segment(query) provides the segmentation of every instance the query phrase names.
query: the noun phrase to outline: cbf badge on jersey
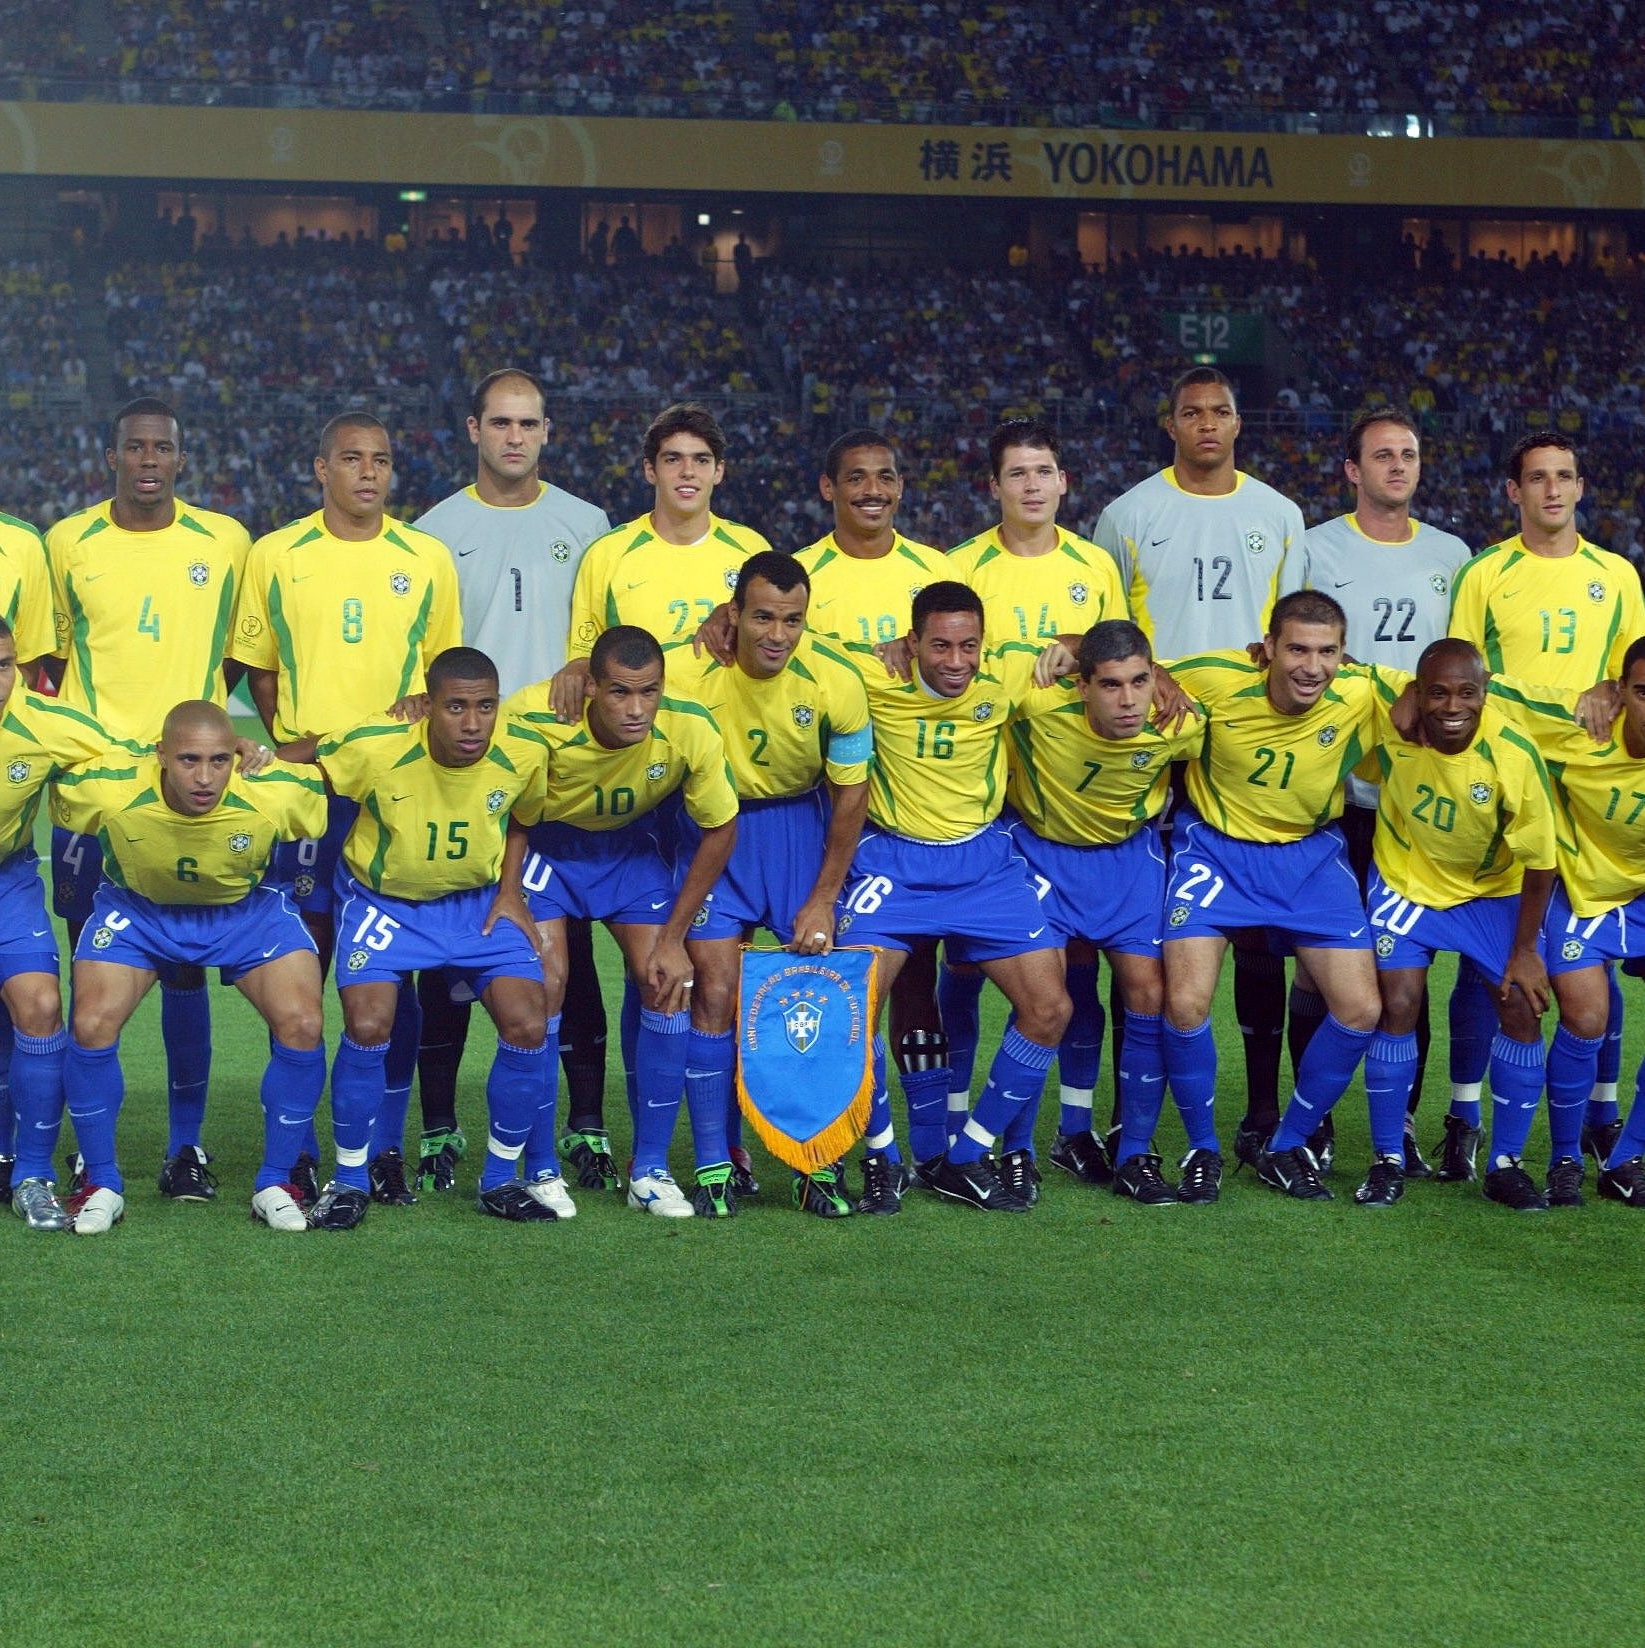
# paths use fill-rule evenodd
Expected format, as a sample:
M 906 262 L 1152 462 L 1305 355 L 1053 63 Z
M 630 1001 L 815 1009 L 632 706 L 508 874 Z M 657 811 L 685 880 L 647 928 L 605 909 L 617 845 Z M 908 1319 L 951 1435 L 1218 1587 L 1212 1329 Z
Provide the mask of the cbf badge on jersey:
M 872 948 L 837 949 L 827 956 L 803 957 L 782 950 L 743 948 L 739 996 L 737 1089 L 740 1106 L 771 1153 L 801 1173 L 811 1173 L 841 1158 L 866 1130 L 873 1084 L 873 1041 L 878 1012 L 877 977 Z

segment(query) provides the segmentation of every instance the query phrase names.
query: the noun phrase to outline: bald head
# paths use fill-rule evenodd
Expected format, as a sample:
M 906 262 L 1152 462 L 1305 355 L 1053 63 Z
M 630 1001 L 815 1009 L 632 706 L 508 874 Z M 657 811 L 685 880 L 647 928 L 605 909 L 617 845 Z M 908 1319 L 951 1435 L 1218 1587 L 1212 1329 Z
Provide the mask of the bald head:
M 222 707 L 205 700 L 179 702 L 167 715 L 163 725 L 160 743 L 171 747 L 181 741 L 205 735 L 214 740 L 226 740 L 230 748 L 235 744 L 236 736 L 231 720 Z
M 215 809 L 235 771 L 237 735 L 227 714 L 220 706 L 198 699 L 177 704 L 166 716 L 156 754 L 160 770 L 162 798 L 176 813 L 199 817 Z
M 1428 681 L 1440 674 L 1458 672 L 1466 674 L 1483 684 L 1486 674 L 1483 658 L 1473 644 L 1460 638 L 1446 637 L 1432 642 L 1420 656 L 1416 673 L 1419 681 Z

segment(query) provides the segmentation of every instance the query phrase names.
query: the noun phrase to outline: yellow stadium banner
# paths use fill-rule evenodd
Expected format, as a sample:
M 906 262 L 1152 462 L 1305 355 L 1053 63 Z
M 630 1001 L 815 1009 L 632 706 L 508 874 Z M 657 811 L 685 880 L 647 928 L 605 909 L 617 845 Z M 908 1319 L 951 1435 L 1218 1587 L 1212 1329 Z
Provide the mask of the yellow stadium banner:
M 0 174 L 327 184 L 409 184 L 484 187 L 811 193 L 1169 203 L 1205 202 L 1620 210 L 1645 208 L 1645 144 L 1639 141 L 1369 137 L 674 120 L 17 102 L 0 104 Z

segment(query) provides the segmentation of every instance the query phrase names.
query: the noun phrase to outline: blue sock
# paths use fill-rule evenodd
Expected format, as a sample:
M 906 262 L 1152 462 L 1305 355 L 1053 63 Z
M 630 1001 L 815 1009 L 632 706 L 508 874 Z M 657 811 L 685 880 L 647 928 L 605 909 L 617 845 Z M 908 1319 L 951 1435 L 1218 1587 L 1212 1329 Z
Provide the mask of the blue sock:
M 161 1027 L 168 1065 L 168 1156 L 175 1156 L 182 1148 L 201 1145 L 212 1054 L 212 1031 L 208 989 L 203 985 L 189 990 L 174 990 L 161 985 Z
M 922 1162 L 943 1154 L 948 1146 L 948 1098 L 953 1079 L 949 1065 L 941 1065 L 929 1069 L 899 1073 L 907 1107 L 911 1151 L 915 1162 Z
M 1347 1088 L 1375 1034 L 1374 1030 L 1355 1031 L 1344 1025 L 1329 1012 L 1309 1042 L 1297 1074 L 1296 1090 L 1273 1138 L 1272 1148 L 1277 1151 L 1302 1146 Z
M 1369 1109 L 1373 1151 L 1380 1156 L 1399 1156 L 1403 1161 L 1405 1120 L 1409 1098 L 1414 1084 L 1418 1057 L 1417 1038 L 1414 1032 L 1402 1035 L 1377 1032 L 1365 1054 L 1364 1079 Z
M 331 1097 L 336 1159 L 336 1183 L 370 1191 L 368 1165 L 374 1120 L 381 1106 L 385 1077 L 385 1065 L 389 1042 L 368 1046 L 356 1043 L 345 1034 L 340 1039 L 331 1070 Z
M 66 1048 L 62 1067 L 66 1106 L 75 1129 L 80 1154 L 84 1158 L 87 1182 L 94 1187 L 123 1191 L 123 1180 L 116 1161 L 116 1127 L 125 1092 L 118 1045 L 96 1050 L 84 1048 L 71 1038 Z
M 557 1013 L 546 1020 L 542 1084 L 534 1119 L 524 1150 L 524 1177 L 529 1182 L 543 1176 L 551 1176 L 561 1171 L 557 1150 L 557 1106 L 560 1076 L 560 1039 L 562 1015 Z
M 1059 1131 L 1066 1135 L 1093 1130 L 1093 1093 L 1099 1077 L 1101 1048 L 1106 1019 L 1097 990 L 1098 969 L 1094 963 L 1070 963 L 1067 968 L 1066 984 L 1073 1011 L 1058 1051 L 1060 1098 Z
M 1002 1153 L 1026 1150 L 1032 1158 L 1035 1154 L 1033 1139 L 1043 1093 L 1043 1081 L 1029 1101 L 1022 1105 L 1012 1114 L 998 1140 Z M 1015 1032 L 1016 1018 L 1013 1012 L 1007 1022 L 1008 1029 Z M 964 1131 L 963 1121 L 954 1133 L 955 1139 Z
M 1579 1039 L 1562 1024 L 1556 1027 L 1546 1058 L 1546 1080 L 1549 1109 L 1550 1165 L 1562 1157 L 1581 1160 L 1581 1135 L 1595 1081 L 1597 1063 L 1605 1038 Z
M 265 1122 L 265 1154 L 254 1181 L 254 1192 L 285 1184 L 310 1126 L 326 1082 L 327 1066 L 324 1045 L 310 1050 L 293 1049 L 271 1038 L 270 1055 L 261 1083 L 261 1100 Z
M 1453 1087 L 1469 1090 L 1460 1095 L 1454 1093 L 1450 1110 L 1475 1128 L 1480 1125 L 1479 1090 L 1485 1075 L 1499 1020 L 1489 983 L 1470 961 L 1460 958 L 1456 984 L 1448 1004 L 1450 1044 L 1449 1073 Z
M 16 1033 L 11 1063 L 11 1101 L 15 1108 L 17 1123 L 17 1144 L 13 1184 L 29 1177 L 54 1179 L 53 1158 L 59 1137 L 64 1107 L 64 1063 L 70 1037 L 64 1029 L 47 1038 L 35 1038 Z
M 980 1035 L 980 997 L 987 979 L 980 973 L 959 973 L 945 964 L 940 968 L 936 990 L 936 1001 L 948 1048 L 948 1066 L 953 1090 L 969 1093 Z
M 1609 1003 L 1607 1026 L 1596 1063 L 1595 1084 L 1587 1103 L 1586 1124 L 1591 1127 L 1605 1126 L 1618 1119 L 1617 1088 L 1620 1076 L 1624 1014 L 1624 1000 L 1614 968 L 1607 968 Z
M 487 1150 L 480 1181 L 480 1190 L 494 1189 L 514 1179 L 517 1165 L 541 1106 L 541 1096 L 545 1082 L 543 1046 L 526 1050 L 499 1039 L 487 1081 L 488 1131 Z
M 710 1034 L 692 1028 L 687 1037 L 685 1092 L 692 1133 L 696 1167 L 700 1170 L 730 1162 L 730 1144 L 725 1123 L 734 1086 L 735 1044 L 733 1032 Z
M 1641 1064 L 1636 1080 L 1635 1096 L 1625 1126 L 1605 1165 L 1614 1169 L 1633 1157 L 1645 1155 L 1645 1063 Z
M 422 1016 L 415 989 L 410 983 L 401 983 L 386 1057 L 384 1094 L 372 1128 L 372 1149 L 374 1154 L 389 1150 L 404 1151 L 406 1119 L 420 1040 Z
M 1492 1042 L 1490 1068 L 1493 1101 L 1492 1126 L 1488 1168 L 1495 1168 L 1506 1158 L 1521 1158 L 1542 1092 L 1546 1075 L 1546 1058 L 1543 1042 L 1518 1043 L 1499 1033 Z
M 978 1161 L 991 1149 L 1017 1112 L 1037 1098 L 1057 1050 L 1028 1041 L 1013 1025 L 1008 1025 L 993 1061 L 985 1087 L 964 1130 L 948 1152 L 949 1160 L 959 1165 Z
M 1214 1101 L 1217 1070 L 1217 1052 L 1209 1018 L 1192 1031 L 1183 1032 L 1162 1020 L 1162 1037 L 1165 1066 L 1172 1093 L 1182 1119 L 1190 1149 L 1218 1150 L 1214 1121 Z
M 689 1012 L 669 1014 L 642 1008 L 636 1048 L 637 1112 L 632 1177 L 637 1178 L 659 1171 L 667 1172 L 667 1156 L 683 1095 L 690 1025 Z
M 1121 1103 L 1121 1138 L 1116 1157 L 1116 1166 L 1134 1156 L 1150 1153 L 1165 1095 L 1164 1020 L 1158 1015 L 1143 1015 L 1126 1010 L 1118 1080 Z
M 625 1092 L 632 1125 L 637 1127 L 638 1105 L 638 1045 L 642 1013 L 642 999 L 640 990 L 633 980 L 625 976 L 619 1028 L 620 1049 L 624 1070 Z
M 876 1036 L 873 1045 L 873 1089 L 868 1127 L 864 1142 L 868 1151 L 885 1154 L 891 1162 L 901 1162 L 900 1151 L 895 1140 L 894 1125 L 888 1092 L 886 1047 L 883 1036 Z
M 13 1042 L 13 1028 L 9 1013 L 0 1001 L 0 1157 L 13 1156 L 17 1153 L 16 1123 L 17 1117 L 10 1091 L 10 1071 Z M 15 1178 L 27 1177 L 31 1175 L 19 1174 Z

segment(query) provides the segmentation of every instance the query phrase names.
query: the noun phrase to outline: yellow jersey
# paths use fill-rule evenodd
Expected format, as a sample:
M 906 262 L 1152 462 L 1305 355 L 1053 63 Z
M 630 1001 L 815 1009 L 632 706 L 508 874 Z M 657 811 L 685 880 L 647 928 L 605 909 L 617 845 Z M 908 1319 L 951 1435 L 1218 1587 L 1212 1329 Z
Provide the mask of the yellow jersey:
M 868 817 L 883 829 L 927 843 L 957 841 L 979 832 L 998 816 L 1006 798 L 1006 730 L 1013 711 L 1030 693 L 1033 667 L 1040 649 L 1014 642 L 984 655 L 982 666 L 964 692 L 950 699 L 931 693 L 919 679 L 917 668 L 909 682 L 887 675 L 869 647 L 848 647 L 849 654 L 861 657 L 876 752 L 869 778 Z
M 1059 528 L 1055 547 L 1041 556 L 1020 556 L 1006 548 L 996 526 L 950 550 L 948 576 L 969 585 L 983 599 L 986 636 L 992 646 L 1011 639 L 1045 646 L 1062 634 L 1081 633 L 1102 619 L 1129 617 L 1124 589 L 1114 559 L 1095 545 Z
M 31 845 L 41 795 L 48 782 L 59 781 L 67 770 L 91 762 L 108 761 L 118 764 L 133 760 L 142 752 L 136 744 L 117 744 L 95 720 L 69 705 L 16 688 L 0 714 L 0 836 L 0 859 Z
M 1170 795 L 1170 763 L 1199 755 L 1205 739 L 1206 721 L 1194 715 L 1176 731 L 1168 734 L 1148 720 L 1131 739 L 1104 739 L 1091 728 L 1076 685 L 1061 682 L 1031 691 L 1012 712 L 1008 799 L 1033 832 L 1045 839 L 1075 845 L 1107 845 L 1123 841 L 1162 813 Z
M 54 613 L 54 653 L 67 661 L 59 693 L 61 700 L 90 714 L 114 734 L 153 743 L 167 714 L 180 701 L 202 699 L 221 705 L 226 702 L 222 670 L 249 546 L 248 534 L 236 520 L 177 501 L 173 524 L 157 531 L 132 532 L 115 525 L 108 500 L 58 521 L 45 538 Z
M 261 880 L 277 841 L 323 836 L 327 819 L 326 788 L 313 769 L 275 762 L 253 777 L 234 772 L 216 808 L 198 817 L 175 812 L 163 797 L 158 759 L 146 756 L 120 768 L 107 763 L 71 770 L 58 779 L 58 794 L 66 827 L 80 834 L 96 834 L 102 848 L 104 872 L 113 883 L 158 904 L 223 906 L 244 898 Z
M 329 733 L 381 714 L 398 699 L 422 688 L 427 664 L 442 651 L 462 643 L 460 600 L 453 558 L 444 543 L 404 523 L 386 518 L 379 536 L 367 541 L 341 540 L 327 531 L 321 510 L 261 537 L 251 548 L 231 653 L 248 666 L 277 673 L 278 683 L 274 735 L 282 742 Z
M 499 715 L 487 754 L 468 766 L 446 767 L 434 760 L 428 745 L 428 723 L 370 721 L 321 741 L 314 757 L 334 792 L 360 802 L 360 812 L 342 848 L 342 859 L 357 882 L 395 898 L 424 902 L 452 893 L 493 885 L 498 881 L 510 815 L 524 823 L 535 817 L 543 792 L 548 753 L 540 737 Z
M 815 631 L 845 643 L 869 647 L 907 635 L 911 626 L 911 601 L 927 584 L 959 576 L 939 550 L 896 536 L 889 553 L 872 559 L 847 556 L 832 533 L 795 554 L 811 578 L 808 624 Z
M 1492 682 L 1492 691 L 1509 709 L 1515 724 L 1533 742 L 1549 773 L 1555 800 L 1559 873 L 1574 913 L 1585 918 L 1600 915 L 1632 900 L 1645 890 L 1645 864 L 1639 850 L 1645 826 L 1645 759 L 1631 756 L 1623 736 L 1623 718 L 1619 715 L 1604 743 L 1596 743 L 1571 717 L 1579 693 L 1573 689 L 1557 692 L 1498 680 Z
M 1316 703 L 1300 715 L 1283 714 L 1268 700 L 1266 667 L 1253 663 L 1242 650 L 1196 655 L 1167 665 L 1172 676 L 1205 709 L 1210 723 L 1201 754 L 1186 767 L 1187 799 L 1210 825 L 1237 839 L 1266 843 L 1300 839 L 1337 818 L 1343 809 L 1345 780 L 1368 751 L 1378 670 L 1343 667 Z M 1381 689 L 1391 700 L 1406 678 L 1398 675 L 1398 685 Z
M 772 546 L 755 530 L 710 515 L 708 532 L 696 544 L 673 544 L 656 535 L 649 512 L 601 536 L 589 545 L 578 567 L 571 600 L 570 659 L 587 658 L 599 634 L 619 625 L 637 625 L 664 643 L 690 639 L 708 616 L 732 595 L 743 560 Z
M 766 680 L 753 677 L 739 667 L 725 668 L 706 655 L 696 658 L 688 641 L 668 650 L 665 675 L 672 695 L 701 704 L 712 716 L 722 736 L 739 800 L 795 796 L 814 788 L 824 773 L 837 786 L 865 782 L 873 754 L 873 738 L 865 687 L 853 662 L 828 643 L 806 634 L 780 672 Z
M 1534 745 L 1494 704 L 1486 704 L 1475 739 L 1465 750 L 1450 754 L 1403 741 L 1386 718 L 1386 701 L 1379 693 L 1374 724 L 1379 800 L 1372 854 L 1385 883 L 1403 897 L 1429 908 L 1446 909 L 1474 899 L 1517 895 L 1527 868 L 1553 869 L 1556 862 L 1555 824 L 1549 775 Z
M 50 576 L 43 537 L 30 523 L 0 512 L 0 613 L 13 631 L 19 664 L 27 663 L 55 653 L 55 630 Z
M 589 728 L 586 713 L 574 723 L 559 723 L 547 707 L 547 683 L 539 683 L 510 697 L 503 711 L 543 740 L 548 752 L 546 794 L 533 812 L 521 815 L 521 823 L 552 821 L 595 832 L 619 829 L 650 812 L 680 789 L 687 814 L 706 830 L 728 822 L 737 814 L 737 797 L 723 741 L 712 716 L 701 705 L 669 697 L 662 698 L 649 737 L 632 746 L 612 750 L 599 742 Z
M 1458 570 L 1453 585 L 1448 634 L 1471 641 L 1482 652 L 1489 670 L 1552 686 L 1585 689 L 1604 677 L 1618 675 L 1627 645 L 1645 633 L 1645 604 L 1639 575 L 1626 560 L 1580 539 L 1575 553 L 1561 558 L 1535 555 L 1518 535 L 1482 552 Z

